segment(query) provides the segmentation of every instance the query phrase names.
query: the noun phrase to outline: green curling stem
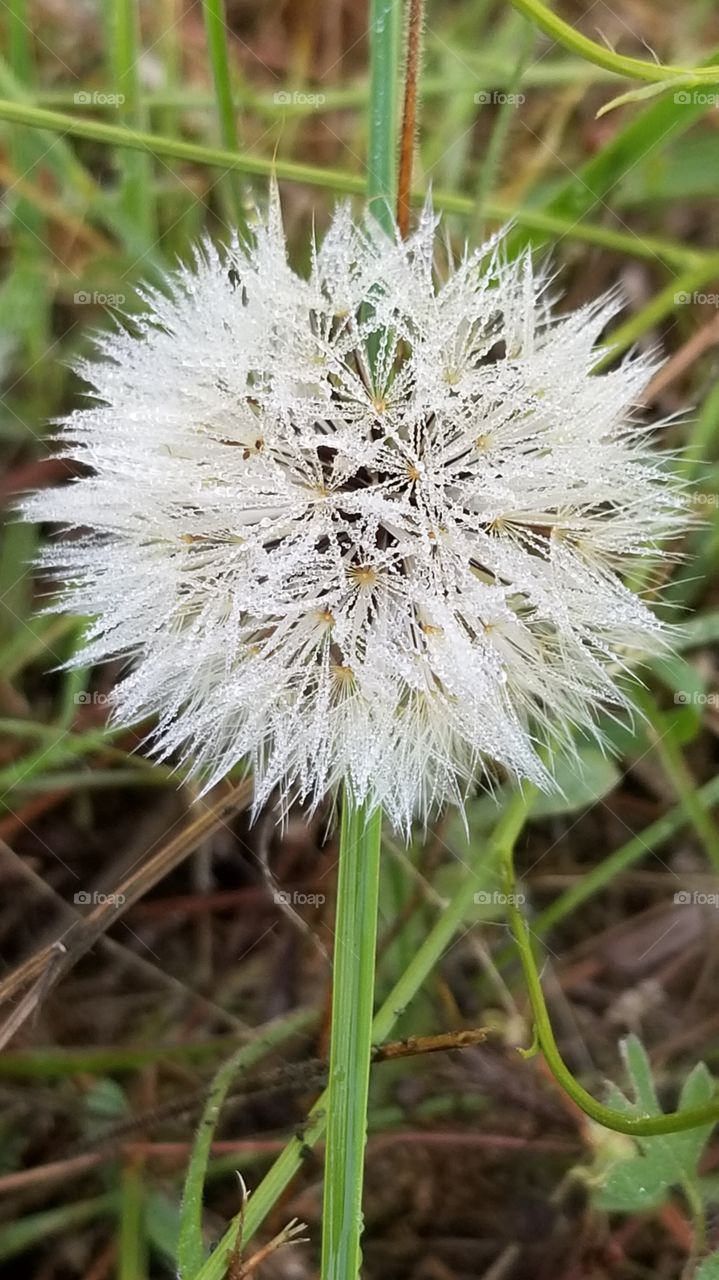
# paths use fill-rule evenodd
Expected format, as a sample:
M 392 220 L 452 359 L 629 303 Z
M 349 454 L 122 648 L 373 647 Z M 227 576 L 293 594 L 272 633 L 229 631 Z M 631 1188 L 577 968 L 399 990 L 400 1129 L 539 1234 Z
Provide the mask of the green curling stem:
M 538 0 L 509 0 L 514 7 L 553 39 L 584 59 L 620 76 L 658 83 L 668 80 L 679 80 L 689 87 L 719 83 L 719 65 L 700 68 L 686 68 L 670 65 L 664 65 L 621 55 L 579 33 L 569 24 L 560 18 Z
M 619 1111 L 597 1101 L 573 1076 L 559 1052 L 549 1016 L 534 956 L 529 929 L 516 903 L 515 879 L 512 846 L 504 846 L 503 861 L 507 891 L 509 923 L 520 957 L 534 1020 L 534 1042 L 527 1055 L 540 1049 L 552 1074 L 567 1094 L 587 1116 L 607 1128 L 634 1137 L 654 1136 L 674 1133 L 700 1127 L 719 1121 L 719 1097 L 701 1106 L 661 1115 L 631 1118 Z

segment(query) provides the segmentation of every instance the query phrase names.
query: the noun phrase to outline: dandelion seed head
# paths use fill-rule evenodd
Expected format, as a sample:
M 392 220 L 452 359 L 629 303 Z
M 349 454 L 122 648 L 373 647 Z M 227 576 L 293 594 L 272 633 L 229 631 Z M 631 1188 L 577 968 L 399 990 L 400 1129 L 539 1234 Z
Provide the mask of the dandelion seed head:
M 45 564 L 66 582 L 58 606 L 92 616 L 83 663 L 124 655 L 130 663 L 114 694 L 116 721 L 156 718 L 155 749 L 186 764 L 210 786 L 243 759 L 254 770 L 256 807 L 274 793 L 315 804 L 344 780 L 358 801 L 381 804 L 398 829 L 465 794 L 488 770 L 549 784 L 537 747 L 548 737 L 571 749 L 575 727 L 594 728 L 599 707 L 627 703 L 620 673 L 663 638 L 659 621 L 618 576 L 626 561 L 657 555 L 659 542 L 682 528 L 685 506 L 633 410 L 653 369 L 647 359 L 631 356 L 609 372 L 595 375 L 598 340 L 619 306 L 613 295 L 565 317 L 553 314 L 546 279 L 526 254 L 507 262 L 499 237 L 443 273 L 436 265 L 436 219 L 429 206 L 405 243 L 339 208 L 303 279 L 290 268 L 276 197 L 250 248 L 236 243 L 222 253 L 208 243 L 159 290 L 148 290 L 142 318 L 98 339 L 99 357 L 79 368 L 92 389 L 91 403 L 62 421 L 65 452 L 89 470 L 80 480 L 25 500 L 24 515 L 77 530 L 45 552 Z

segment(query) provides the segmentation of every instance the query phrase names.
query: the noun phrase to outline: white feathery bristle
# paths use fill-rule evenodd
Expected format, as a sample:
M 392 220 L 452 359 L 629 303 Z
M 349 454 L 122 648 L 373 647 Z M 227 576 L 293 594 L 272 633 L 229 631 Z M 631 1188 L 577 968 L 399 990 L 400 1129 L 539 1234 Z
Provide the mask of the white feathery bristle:
M 66 453 L 89 469 L 87 477 L 24 501 L 25 517 L 73 526 L 79 534 L 54 543 L 43 559 L 66 583 L 57 606 L 93 616 L 83 663 L 128 655 L 129 672 L 116 688 L 116 721 L 155 717 L 157 751 L 187 763 L 209 786 L 244 759 L 254 771 L 256 807 L 273 793 L 314 803 L 345 781 L 358 801 L 381 805 L 399 830 L 448 801 L 460 802 L 490 764 L 545 787 L 549 779 L 537 749 L 547 737 L 570 748 L 574 726 L 593 728 L 599 706 L 627 704 L 621 673 L 663 638 L 659 621 L 617 576 L 627 559 L 650 555 L 685 524 L 686 505 L 661 455 L 652 452 L 631 413 L 653 368 L 634 356 L 607 374 L 594 374 L 598 341 L 619 304 L 612 296 L 561 318 L 551 313 L 546 281 L 527 255 L 508 263 L 497 240 L 468 254 L 445 276 L 436 267 L 437 220 L 429 206 L 406 243 L 339 208 L 304 280 L 290 268 L 276 196 L 251 248 L 235 244 L 222 253 L 208 245 L 160 291 L 146 294 L 147 315 L 98 341 L 101 359 L 83 365 L 93 402 L 63 422 Z

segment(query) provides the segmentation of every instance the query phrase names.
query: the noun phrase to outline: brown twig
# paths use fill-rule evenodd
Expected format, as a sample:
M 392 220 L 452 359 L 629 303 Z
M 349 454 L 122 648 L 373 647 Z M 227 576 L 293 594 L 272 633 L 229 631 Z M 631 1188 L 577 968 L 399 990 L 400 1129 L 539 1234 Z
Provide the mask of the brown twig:
M 410 216 L 412 173 L 416 128 L 419 71 L 423 20 L 423 0 L 410 0 L 410 5 L 407 35 L 407 47 L 403 112 L 400 145 L 397 206 L 397 221 L 400 234 L 403 239 L 408 236 Z
M 372 1064 L 381 1062 L 474 1046 L 485 1041 L 490 1033 L 490 1028 L 475 1028 L 453 1032 L 422 1036 L 412 1036 L 404 1040 L 392 1042 L 378 1046 L 372 1051 Z
M 261 1098 L 265 1100 L 276 1095 L 293 1094 L 319 1091 L 327 1083 L 327 1063 L 317 1058 L 300 1063 L 282 1065 L 270 1071 L 264 1069 L 260 1079 L 239 1080 L 228 1094 L 228 1105 L 234 1112 L 245 1103 Z M 73 1148 L 70 1154 L 73 1158 L 89 1151 L 126 1144 L 124 1140 L 131 1134 L 138 1131 L 148 1132 L 159 1124 L 196 1110 L 204 1099 L 207 1089 L 203 1087 L 122 1121 L 110 1127 L 98 1138 Z M 373 1064 L 470 1047 L 483 1042 L 490 1033 L 488 1028 L 475 1028 L 434 1035 L 413 1037 L 376 1046 L 371 1054 Z

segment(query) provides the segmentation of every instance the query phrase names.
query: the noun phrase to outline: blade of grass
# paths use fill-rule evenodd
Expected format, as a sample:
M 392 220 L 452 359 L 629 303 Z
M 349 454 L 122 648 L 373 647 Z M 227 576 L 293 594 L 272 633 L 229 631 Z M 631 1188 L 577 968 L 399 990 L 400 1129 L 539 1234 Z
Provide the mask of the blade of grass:
M 40 1245 L 44 1242 L 67 1231 L 83 1226 L 100 1218 L 110 1216 L 117 1208 L 118 1198 L 114 1192 L 94 1198 L 37 1213 L 0 1226 L 0 1261 L 4 1262 Z
M 117 1239 L 117 1263 L 116 1272 L 117 1280 L 148 1280 L 148 1244 L 145 1229 L 145 1188 L 141 1161 L 131 1156 L 123 1164 L 120 1180 L 119 1197 L 119 1219 Z
M 10 269 L 0 292 L 0 326 L 14 334 L 23 360 L 30 366 L 42 360 L 50 343 L 51 279 L 51 256 L 46 249 L 47 231 L 42 211 L 22 194 L 11 190 L 5 197 L 12 211 L 12 255 Z M 12 635 L 31 610 L 32 578 L 28 568 L 37 553 L 38 527 L 29 524 L 24 532 L 17 521 L 4 527 L 0 552 L 0 634 L 4 640 Z M 14 77 L 26 93 L 32 90 L 34 74 L 30 21 L 26 0 L 12 0 L 6 5 L 9 55 Z M 16 412 L 25 426 L 29 442 L 36 448 L 37 423 L 43 421 L 49 410 L 49 398 L 58 376 L 50 371 L 48 378 L 35 383 L 19 403 Z M 15 128 L 11 131 L 10 160 L 12 169 L 21 176 L 31 173 L 37 160 L 37 139 L 24 130 Z
M 212 68 L 221 141 L 224 148 L 234 154 L 238 151 L 238 139 L 236 113 L 231 84 L 227 35 L 228 31 L 226 19 L 224 0 L 203 0 L 202 4 L 209 55 Z M 241 181 L 237 170 L 231 168 L 220 182 L 227 195 L 226 203 L 228 215 L 240 232 L 246 230 L 244 201 Z
M 16 80 L 30 94 L 34 78 L 28 7 L 25 0 L 10 0 L 6 6 L 8 30 L 8 43 L 10 63 Z M 19 243 L 29 249 L 32 262 L 39 266 L 45 258 L 43 237 L 44 229 L 42 216 L 32 203 L 21 197 L 15 204 L 15 230 Z M 33 139 L 23 131 L 13 130 L 10 150 L 12 167 L 21 175 L 31 172 L 36 158 Z M 38 358 L 44 348 L 40 345 L 34 350 L 32 358 Z M 41 345 L 44 337 L 41 332 L 38 336 Z
M 206 1250 L 203 1242 L 202 1223 L 203 1189 L 205 1184 L 210 1153 L 221 1110 L 229 1088 L 239 1073 L 247 1070 L 285 1041 L 298 1030 L 304 1029 L 308 1022 L 308 1014 L 303 1012 L 279 1020 L 265 1028 L 250 1042 L 241 1046 L 218 1070 L 211 1084 L 198 1128 L 186 1176 L 182 1200 L 178 1246 L 178 1273 L 181 1280 L 192 1280 L 205 1261 Z
M 74 193 L 75 198 L 81 204 L 97 194 L 97 185 L 75 156 L 72 148 L 63 138 L 50 135 L 34 138 L 34 164 L 43 163 L 62 187 Z M 0 57 L 0 91 L 8 101 L 31 107 L 33 102 L 25 85 L 17 78 L 4 58 Z M 26 145 L 31 145 L 31 139 L 27 138 Z
M 184 0 L 160 0 L 155 6 L 157 24 L 155 29 L 153 49 L 163 66 L 164 88 L 159 94 L 141 94 L 141 104 L 148 117 L 155 108 L 160 131 L 171 135 L 179 131 L 181 112 L 189 107 L 187 88 L 183 84 L 182 49 Z M 176 181 L 169 183 L 158 199 L 158 219 L 162 232 L 162 246 L 168 261 L 174 261 L 182 252 L 189 241 L 200 238 L 202 232 L 201 221 L 202 204 L 187 187 L 179 167 L 168 165 Z M 215 107 L 215 98 L 208 98 L 208 105 Z
M 370 66 L 369 125 L 366 190 L 368 207 L 385 230 L 392 231 L 397 186 L 396 161 L 398 119 L 400 50 L 402 11 L 399 0 L 371 0 L 370 15 Z
M 139 78 L 140 45 L 139 12 L 137 0 L 112 0 L 111 59 L 115 89 L 118 96 L 118 113 L 124 127 L 133 130 L 144 129 L 146 121 L 140 93 Z M 153 196 L 153 179 L 150 158 L 148 154 L 128 155 L 122 152 L 123 177 L 121 204 L 148 244 L 154 241 L 157 233 Z
M 678 653 L 712 644 L 719 641 L 719 609 L 711 609 L 700 614 L 683 623 L 681 632 L 676 640 L 675 647 Z

